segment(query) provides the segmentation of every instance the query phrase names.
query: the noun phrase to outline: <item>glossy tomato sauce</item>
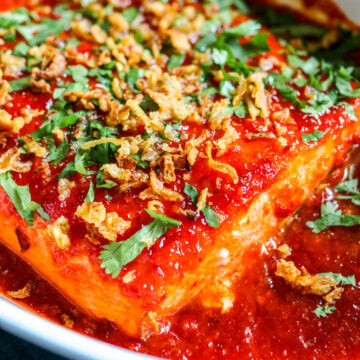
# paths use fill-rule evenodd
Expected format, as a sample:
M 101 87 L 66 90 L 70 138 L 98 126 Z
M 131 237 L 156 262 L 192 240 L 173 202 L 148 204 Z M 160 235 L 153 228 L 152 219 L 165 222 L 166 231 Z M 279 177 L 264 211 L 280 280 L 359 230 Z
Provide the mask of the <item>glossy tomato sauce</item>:
M 293 222 L 286 232 L 276 239 L 272 239 L 264 246 L 251 248 L 245 257 L 247 269 L 243 276 L 238 280 L 235 288 L 236 298 L 233 309 L 224 315 L 218 310 L 209 309 L 194 301 L 170 319 L 168 333 L 154 336 L 145 342 L 125 335 L 109 322 L 96 320 L 79 311 L 21 260 L 0 244 L 0 285 L 3 289 L 18 290 L 30 281 L 33 285 L 33 292 L 23 302 L 35 311 L 56 321 L 64 323 L 64 313 L 74 321 L 73 329 L 102 340 L 134 350 L 173 359 L 359 359 L 360 343 L 360 305 L 359 288 L 347 286 L 342 296 L 335 304 L 336 310 L 325 318 L 318 318 L 312 311 L 322 303 L 319 297 L 311 295 L 302 295 L 298 290 L 294 290 L 281 279 L 275 275 L 276 263 L 280 258 L 277 246 L 282 243 L 288 244 L 291 250 L 291 256 L 286 260 L 293 260 L 298 267 L 305 266 L 310 273 L 333 272 L 360 277 L 360 227 L 342 228 L 333 227 L 315 235 L 306 225 L 306 221 L 318 218 L 321 201 L 330 195 L 325 186 L 333 187 L 344 178 L 344 169 L 339 169 L 334 171 L 326 184 L 319 189 L 296 215 Z M 341 209 L 359 215 L 360 210 L 346 201 L 340 201 Z M 360 175 L 358 169 L 355 175 Z

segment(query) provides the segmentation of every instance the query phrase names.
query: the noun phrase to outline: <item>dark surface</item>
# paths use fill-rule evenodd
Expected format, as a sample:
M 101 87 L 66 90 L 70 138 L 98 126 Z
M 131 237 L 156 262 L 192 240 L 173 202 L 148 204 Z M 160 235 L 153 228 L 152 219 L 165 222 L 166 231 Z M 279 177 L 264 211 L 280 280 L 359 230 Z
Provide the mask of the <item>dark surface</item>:
M 64 358 L 54 355 L 31 344 L 0 330 L 0 360 L 61 360 L 65 360 Z

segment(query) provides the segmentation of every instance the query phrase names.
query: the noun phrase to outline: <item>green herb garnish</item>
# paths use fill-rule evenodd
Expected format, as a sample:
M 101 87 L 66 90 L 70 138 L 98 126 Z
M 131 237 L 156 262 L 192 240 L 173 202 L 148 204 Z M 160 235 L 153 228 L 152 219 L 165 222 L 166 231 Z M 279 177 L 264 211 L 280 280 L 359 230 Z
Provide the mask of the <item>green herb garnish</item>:
M 317 130 L 315 130 L 311 133 L 303 134 L 301 137 L 303 142 L 307 143 L 308 142 L 312 142 L 320 140 L 325 134 L 325 132 Z
M 331 226 L 342 226 L 349 227 L 353 226 L 360 225 L 360 215 L 342 214 L 342 210 L 338 209 L 338 204 L 333 201 L 328 201 L 321 205 L 321 217 L 314 221 L 309 221 L 305 224 L 310 228 L 311 228 L 314 233 L 319 233 Z
M 202 211 L 201 211 L 204 216 L 206 221 L 209 226 L 217 228 L 219 227 L 219 220 L 216 213 L 215 212 L 209 205 L 206 205 Z M 199 194 L 196 188 L 193 186 L 185 182 L 184 193 L 188 196 L 189 196 L 195 206 L 196 206 L 197 201 Z
M 104 249 L 99 257 L 102 261 L 101 267 L 104 268 L 107 274 L 111 274 L 114 279 L 119 275 L 121 270 L 124 266 L 132 261 L 146 248 L 148 248 L 154 245 L 157 239 L 164 235 L 169 229 L 180 226 L 181 222 L 167 217 L 167 216 L 158 214 L 146 208 L 146 211 L 154 220 L 142 228 L 125 241 L 114 242 L 104 245 Z
M 11 200 L 21 217 L 27 222 L 28 226 L 32 226 L 34 221 L 34 213 L 37 212 L 43 219 L 47 221 L 50 219 L 49 216 L 42 208 L 39 204 L 31 200 L 31 196 L 30 194 L 29 187 L 25 185 L 23 186 L 17 185 L 13 179 L 10 171 L 0 175 L 0 184 Z

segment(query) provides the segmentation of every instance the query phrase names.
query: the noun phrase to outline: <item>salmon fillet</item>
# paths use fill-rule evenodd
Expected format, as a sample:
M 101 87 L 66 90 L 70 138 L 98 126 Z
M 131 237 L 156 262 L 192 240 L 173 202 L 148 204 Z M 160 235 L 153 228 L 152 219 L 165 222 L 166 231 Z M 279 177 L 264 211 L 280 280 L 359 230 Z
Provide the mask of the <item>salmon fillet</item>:
M 232 279 L 246 270 L 242 255 L 251 247 L 264 243 L 274 236 L 337 163 L 341 162 L 359 134 L 360 99 L 355 96 L 357 89 L 353 80 L 336 69 L 337 80 L 343 76 L 341 85 L 333 83 L 321 91 L 309 85 L 296 85 L 281 73 L 288 68 L 299 77 L 320 76 L 321 82 L 331 75 L 319 73 L 321 64 L 312 59 L 312 70 L 303 65 L 309 58 L 303 55 L 288 54 L 275 38 L 243 14 L 218 31 L 217 36 L 238 50 L 231 50 L 213 37 L 187 35 L 190 29 L 173 29 L 161 21 L 162 10 L 174 16 L 180 11 L 177 4 L 150 5 L 143 3 L 146 18 L 161 36 L 175 49 L 164 70 L 164 56 L 142 51 L 130 36 L 121 38 L 123 32 L 131 31 L 131 17 L 122 10 L 109 15 L 110 36 L 95 25 L 76 20 L 53 37 L 79 36 L 81 44 L 75 49 L 60 50 L 49 41 L 42 55 L 46 60 L 31 71 L 25 87 L 14 89 L 13 76 L 23 78 L 27 74 L 8 74 L 13 71 L 8 58 L 2 58 L 2 66 L 6 72 L 2 89 L 11 88 L 10 95 L 5 93 L 0 125 L 10 139 L 1 152 L 0 239 L 75 304 L 88 313 L 114 322 L 130 335 L 146 338 L 166 326 L 166 317 L 175 313 L 196 296 L 206 305 L 226 311 L 233 305 Z M 185 11 L 194 23 L 204 21 L 203 8 L 197 3 L 198 14 L 190 9 Z M 118 73 L 114 75 L 112 67 L 97 69 L 109 55 L 118 66 Z M 246 60 L 231 63 L 230 50 L 235 57 L 248 52 Z M 125 60 L 133 66 L 125 76 L 120 69 Z M 74 81 L 84 85 L 79 91 L 65 87 Z M 34 111 L 29 121 L 22 111 L 26 106 Z M 108 38 L 115 34 L 121 39 L 118 46 Z M 204 95 L 202 77 L 210 79 Z M 70 17 L 72 13 L 62 12 L 60 18 Z M 105 40 L 109 49 L 101 50 Z M 229 70 L 231 66 L 238 71 L 237 75 Z M 163 65 L 156 68 L 155 60 Z M 21 146 L 23 155 L 16 152 Z

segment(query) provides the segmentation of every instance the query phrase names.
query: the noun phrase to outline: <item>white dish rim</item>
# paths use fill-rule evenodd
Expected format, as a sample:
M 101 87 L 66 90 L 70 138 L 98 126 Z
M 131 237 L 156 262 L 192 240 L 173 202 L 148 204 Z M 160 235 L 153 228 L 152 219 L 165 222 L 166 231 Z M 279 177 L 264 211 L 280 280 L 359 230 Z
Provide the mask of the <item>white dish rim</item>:
M 27 341 L 51 352 L 69 359 L 80 360 L 114 360 L 118 359 L 135 360 L 155 360 L 155 358 L 145 354 L 138 353 L 119 347 L 98 340 L 65 328 L 52 322 L 21 307 L 0 296 L 0 329 L 6 331 Z

